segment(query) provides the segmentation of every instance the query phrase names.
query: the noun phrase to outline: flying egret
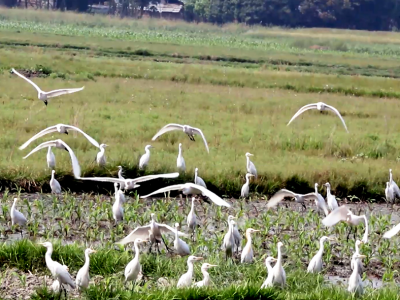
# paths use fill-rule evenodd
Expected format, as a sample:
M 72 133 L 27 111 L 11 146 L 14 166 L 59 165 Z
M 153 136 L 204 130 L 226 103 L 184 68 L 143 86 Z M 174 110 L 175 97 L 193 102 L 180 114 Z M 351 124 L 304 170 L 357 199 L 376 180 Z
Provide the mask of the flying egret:
M 99 146 L 100 150 L 97 154 L 96 156 L 96 160 L 97 164 L 101 167 L 104 167 L 106 164 L 106 162 L 105 147 L 109 146 L 106 144 L 102 144 Z
M 400 190 L 398 186 L 394 180 L 393 181 L 392 169 L 389 169 L 390 176 L 389 179 L 390 184 L 393 188 L 394 193 L 395 197 L 399 197 L 400 199 Z
M 61 192 L 61 188 L 60 184 L 55 178 L 55 170 L 52 170 L 51 180 L 50 181 L 50 185 L 52 193 L 56 194 L 60 194 Z
M 308 266 L 307 271 L 309 273 L 318 273 L 322 271 L 323 267 L 323 262 L 324 242 L 327 241 L 332 241 L 335 239 L 326 236 L 322 236 L 320 240 L 320 247 L 318 251 L 314 257 L 311 260 Z
M 233 216 L 232 218 L 229 222 L 228 232 L 225 234 L 223 242 L 222 249 L 224 249 L 226 259 L 233 256 L 235 244 L 235 241 L 233 232 L 234 226 L 237 223 L 233 220 Z
M 348 290 L 351 293 L 360 295 L 363 294 L 364 290 L 362 279 L 360 275 L 359 266 L 358 261 L 367 256 L 364 255 L 356 254 L 354 257 L 356 261 L 355 266 L 351 275 L 349 279 L 349 283 Z
M 181 190 L 183 194 L 187 195 L 189 190 L 192 194 L 202 194 L 210 199 L 215 204 L 219 206 L 223 206 L 230 207 L 231 205 L 212 192 L 205 188 L 199 185 L 197 185 L 193 183 L 186 183 L 184 184 L 179 184 L 170 186 L 156 190 L 156 191 L 144 196 L 139 197 L 142 198 L 146 198 L 156 194 L 168 192 L 174 190 Z
M 238 253 L 242 238 L 238 230 L 236 222 L 235 221 L 233 229 L 234 241 L 236 248 L 236 253 Z M 236 218 L 231 215 L 229 215 L 228 218 L 228 226 L 230 222 L 230 221 L 235 219 Z
M 198 168 L 195 168 L 195 176 L 194 183 L 198 185 L 203 186 L 204 188 L 208 188 L 207 187 L 204 181 L 201 177 L 198 176 Z
M 12 73 L 14 73 L 25 80 L 29 83 L 37 90 L 38 94 L 38 99 L 43 101 L 46 106 L 48 103 L 48 99 L 66 94 L 69 94 L 74 93 L 80 91 L 84 89 L 84 87 L 80 88 L 64 89 L 60 89 L 47 92 L 42 91 L 37 85 L 30 80 L 26 78 L 26 77 L 19 73 L 13 68 L 11 72 Z
M 148 144 L 145 148 L 145 154 L 142 155 L 139 161 L 139 169 L 141 170 L 147 167 L 148 163 L 149 163 L 150 155 L 150 148 L 154 148 L 153 146 L 149 145 Z
M 344 205 L 339 207 L 322 220 L 322 222 L 325 226 L 329 227 L 333 226 L 338 223 L 338 222 L 343 221 L 351 225 L 356 226 L 363 222 L 364 222 L 365 226 L 365 232 L 362 241 L 365 243 L 369 242 L 368 241 L 368 221 L 366 215 L 362 215 L 358 216 L 353 214 L 347 207 L 347 206 Z M 348 237 L 351 234 L 349 233 Z
M 135 229 L 127 236 L 123 239 L 116 243 L 122 245 L 133 242 L 138 238 L 143 240 L 148 238 L 151 244 L 150 249 L 155 242 L 159 252 L 158 245 L 163 239 L 161 233 L 175 234 L 176 230 L 168 225 L 163 224 L 155 222 L 155 215 L 153 212 L 151 215 L 151 221 L 149 225 L 141 226 Z M 178 232 L 179 236 L 189 236 L 182 232 Z M 168 246 L 164 243 L 168 251 Z
M 85 251 L 85 262 L 82 268 L 78 271 L 75 282 L 78 290 L 81 291 L 85 289 L 89 286 L 90 277 L 89 274 L 89 270 L 90 260 L 89 255 L 96 252 L 96 251 L 88 247 Z
M 259 230 L 251 229 L 253 228 L 250 228 L 246 229 L 246 237 L 247 241 L 245 246 L 242 251 L 241 256 L 241 263 L 252 263 L 253 261 L 253 256 L 252 241 L 251 234 L 257 232 L 259 232 Z
M 243 198 L 247 198 L 249 195 L 249 191 L 250 177 L 254 177 L 254 175 L 250 173 L 247 173 L 245 177 L 246 177 L 246 181 L 244 185 L 242 186 L 241 193 L 241 197 Z
M 14 198 L 10 213 L 11 217 L 12 226 L 16 225 L 17 224 L 22 227 L 26 225 L 27 221 L 26 217 L 20 212 L 16 209 L 16 205 L 18 198 Z M 22 235 L 22 230 L 21 232 L 21 237 Z
M 118 178 L 124 181 L 126 179 L 123 176 L 123 170 L 122 166 L 118 166 L 119 169 L 118 174 Z M 119 187 L 121 190 L 125 189 L 125 182 L 119 182 Z
M 326 217 L 329 213 L 325 200 L 322 196 L 318 191 L 318 183 L 315 183 L 315 193 L 317 197 L 317 199 L 315 199 L 315 203 L 317 207 L 317 210 L 321 211 L 322 210 L 325 214 Z
M 179 278 L 177 285 L 178 288 L 182 288 L 189 287 L 192 285 L 192 281 L 193 273 L 194 269 L 193 262 L 202 260 L 203 259 L 202 257 L 190 256 L 189 256 L 187 261 L 188 271 Z
M 56 163 L 55 156 L 51 149 L 53 147 L 48 147 L 48 151 L 46 157 L 47 165 L 49 169 L 55 169 Z
M 386 182 L 386 185 L 385 194 L 388 205 L 390 203 L 394 204 L 395 198 L 394 186 L 389 183 L 391 182 Z
M 180 256 L 185 256 L 190 255 L 190 249 L 187 243 L 180 239 L 179 236 L 179 223 L 175 223 L 175 228 L 176 228 L 175 232 L 174 249 L 177 255 L 178 254 Z
M 201 271 L 203 275 L 203 280 L 195 283 L 194 284 L 195 287 L 202 287 L 209 286 L 211 282 L 209 272 L 208 274 L 208 269 L 212 267 L 217 267 L 217 265 L 213 265 L 208 263 L 203 263 L 201 269 Z
M 255 166 L 253 162 L 251 161 L 250 160 L 250 156 L 255 156 L 252 154 L 247 152 L 245 155 L 246 156 L 247 164 L 246 162 L 247 173 L 253 174 L 255 177 L 256 180 L 257 178 L 257 171 Z
M 127 265 L 124 272 L 125 278 L 125 283 L 131 281 L 136 281 L 140 272 L 141 272 L 141 267 L 139 257 L 140 253 L 139 244 L 147 242 L 149 240 L 144 239 L 136 238 L 134 242 L 135 255 L 134 257 Z M 133 287 L 134 289 L 135 284 L 134 282 Z
M 318 201 L 318 197 L 316 193 L 312 192 L 313 193 L 303 194 L 298 194 L 286 189 L 281 189 L 270 198 L 267 205 L 268 208 L 271 208 L 275 206 L 286 197 L 290 197 L 295 199 L 295 202 L 300 203 L 305 210 L 306 208 L 304 201 L 305 203 L 305 200 L 311 200 Z
M 273 277 L 273 269 L 271 265 L 272 262 L 276 262 L 278 260 L 272 257 L 267 257 L 265 261 L 265 266 L 266 264 L 268 274 L 266 279 L 263 283 L 261 287 L 261 289 L 266 288 L 272 287 L 273 285 L 272 279 Z
M 278 242 L 277 246 L 278 250 L 278 254 L 277 261 L 275 265 L 272 270 L 272 281 L 273 285 L 279 285 L 283 288 L 286 284 L 286 274 L 284 269 L 282 265 L 282 253 L 281 248 L 283 245 L 283 243 L 282 242 Z
M 328 208 L 332 211 L 339 207 L 336 199 L 334 195 L 331 194 L 331 187 L 329 182 L 328 182 L 323 185 L 326 187 L 327 191 L 327 197 L 326 197 Z
M 115 224 L 123 220 L 124 216 L 123 203 L 124 202 L 121 196 L 120 192 L 121 192 L 123 196 L 123 192 L 122 191 L 118 189 L 118 185 L 119 184 L 115 183 L 114 184 L 116 190 L 115 195 L 115 201 L 112 207 L 112 211 L 114 220 L 115 220 Z
M 179 177 L 179 172 L 162 174 L 149 175 L 140 177 L 133 179 L 124 179 L 109 177 L 82 177 L 78 179 L 85 180 L 94 181 L 105 182 L 109 182 L 123 184 L 125 185 L 125 190 L 128 190 L 136 188 L 140 186 L 141 185 L 137 185 L 137 183 L 143 182 L 155 179 L 162 178 L 175 178 Z
M 197 219 L 195 211 L 195 202 L 196 198 L 192 196 L 192 200 L 191 209 L 187 217 L 187 225 L 189 230 L 192 231 L 192 239 L 194 239 L 195 232 L 197 225 Z
M 60 283 L 57 279 L 55 280 L 54 280 L 51 286 L 51 290 L 55 293 L 58 294 L 60 291 Z M 69 268 L 65 265 L 61 265 L 67 270 L 65 271 L 69 271 Z
M 45 256 L 45 260 L 47 268 L 49 269 L 54 279 L 58 280 L 61 285 L 62 288 L 64 284 L 71 286 L 74 290 L 76 287 L 76 285 L 71 276 L 67 270 L 66 266 L 52 260 L 51 256 L 53 251 L 53 247 L 51 243 L 49 242 L 44 242 L 39 244 L 47 248 L 47 250 Z M 66 291 L 64 288 L 65 294 L 66 297 Z
M 33 141 L 47 134 L 54 132 L 56 132 L 68 134 L 68 130 L 72 130 L 76 131 L 80 133 L 91 143 L 96 147 L 98 148 L 100 147 L 98 142 L 77 127 L 69 125 L 63 124 L 56 124 L 58 125 L 51 126 L 41 131 L 35 135 L 26 142 L 21 146 L 19 148 L 20 150 L 24 149 Z
M 361 254 L 360 251 L 360 245 L 364 243 L 358 239 L 355 243 L 355 252 L 352 257 L 351 262 L 351 269 L 354 270 L 355 266 L 355 264 L 358 264 L 358 270 L 361 277 L 363 270 L 363 265 L 361 260 L 357 260 L 356 257 L 356 256 Z
M 326 104 L 322 102 L 317 102 L 319 103 L 314 103 L 306 105 L 299 109 L 296 113 L 291 119 L 287 125 L 287 126 L 300 115 L 304 112 L 311 109 L 317 109 L 321 112 L 325 110 L 328 110 L 334 112 L 341 120 L 347 132 L 348 132 L 348 130 L 344 120 L 338 110 L 332 106 Z
M 171 123 L 166 125 L 161 129 L 157 132 L 157 133 L 152 139 L 153 141 L 157 139 L 158 137 L 167 132 L 175 130 L 181 130 L 189 136 L 190 140 L 195 141 L 194 136 L 195 135 L 200 135 L 202 138 L 204 142 L 207 151 L 209 154 L 209 148 L 207 142 L 203 133 L 199 128 L 195 128 L 188 125 L 183 125 Z
M 396 235 L 400 230 L 400 223 L 398 224 L 388 231 L 383 235 L 383 238 L 385 238 L 389 239 Z
M 179 151 L 177 159 L 177 167 L 180 172 L 185 172 L 186 170 L 185 160 L 184 159 L 182 153 L 182 145 L 183 144 L 179 143 Z
M 79 163 L 74 153 L 70 147 L 63 141 L 61 139 L 50 141 L 48 141 L 43 143 L 39 145 L 35 148 L 27 155 L 22 159 L 25 159 L 34 153 L 41 149 L 50 147 L 54 147 L 68 151 L 71 159 L 74 176 L 75 178 L 79 179 L 80 177 L 81 172 L 80 168 Z

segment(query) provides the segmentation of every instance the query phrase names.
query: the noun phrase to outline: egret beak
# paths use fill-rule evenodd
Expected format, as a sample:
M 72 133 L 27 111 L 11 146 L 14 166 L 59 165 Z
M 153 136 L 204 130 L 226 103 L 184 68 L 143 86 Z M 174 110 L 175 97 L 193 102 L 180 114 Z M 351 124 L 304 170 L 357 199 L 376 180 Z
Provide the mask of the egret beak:
M 260 232 L 260 230 L 253 230 L 253 232 Z
M 328 237 L 328 240 L 331 241 L 335 241 L 336 243 L 337 239 L 334 237 Z
M 219 265 L 211 265 L 211 264 L 208 266 L 213 267 L 217 267 Z
M 356 257 L 361 258 L 366 258 L 366 255 L 359 255 Z
M 203 260 L 203 257 L 195 257 L 195 260 L 198 261 Z
M 91 249 L 92 254 L 93 253 L 96 253 L 98 251 Z
M 273 257 L 272 262 L 276 262 L 277 260 L 278 259 L 274 258 Z

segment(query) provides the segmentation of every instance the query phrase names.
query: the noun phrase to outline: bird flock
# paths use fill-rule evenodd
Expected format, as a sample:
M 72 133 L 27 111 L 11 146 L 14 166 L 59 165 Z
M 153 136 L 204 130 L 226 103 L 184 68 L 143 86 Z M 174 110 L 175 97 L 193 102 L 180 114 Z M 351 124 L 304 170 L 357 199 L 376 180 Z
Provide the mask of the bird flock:
M 193 283 L 194 263 L 203 260 L 203 257 L 193 255 L 190 247 L 182 238 L 190 235 L 179 230 L 181 224 L 175 223 L 173 227 L 156 221 L 155 214 L 152 212 L 150 223 L 136 228 L 116 244 L 124 245 L 133 243 L 135 256 L 127 265 L 124 272 L 125 282 L 136 282 L 142 271 L 140 263 L 140 245 L 149 243 L 151 252 L 154 245 L 157 252 L 161 254 L 159 245 L 164 244 L 166 249 L 180 256 L 187 256 L 187 272 L 181 275 L 177 283 L 178 288 L 192 287 L 205 287 L 211 284 L 209 269 L 218 266 L 207 263 L 202 263 L 201 270 L 203 280 Z M 283 188 L 270 198 L 267 205 L 268 210 L 276 207 L 284 198 L 292 198 L 306 210 L 306 201 L 314 201 L 317 211 L 323 214 L 322 224 L 329 228 L 342 221 L 350 225 L 349 236 L 353 227 L 363 223 L 364 231 L 363 239 L 355 241 L 355 251 L 351 259 L 351 269 L 353 270 L 348 282 L 348 292 L 362 294 L 364 289 L 361 275 L 364 268 L 361 260 L 366 257 L 360 253 L 360 246 L 368 242 L 368 219 L 366 215 L 356 215 L 345 205 L 340 206 L 331 191 L 331 186 L 328 182 L 324 184 L 326 191 L 326 200 L 318 191 L 318 183 L 315 183 L 315 191 L 307 194 L 299 194 Z M 177 178 L 182 173 L 187 172 L 181 142 L 179 145 L 176 165 L 178 172 L 166 174 L 158 174 L 129 179 L 123 177 L 123 169 L 119 165 L 118 178 L 108 177 L 81 177 L 81 171 L 78 159 L 72 149 L 60 139 L 41 143 L 24 157 L 25 159 L 42 149 L 47 148 L 46 164 L 51 171 L 50 185 L 52 193 L 59 194 L 63 191 L 55 176 L 56 158 L 51 148 L 65 149 L 70 155 L 73 175 L 76 179 L 93 181 L 114 183 L 115 191 L 115 201 L 112 207 L 112 211 L 115 224 L 124 220 L 123 205 L 126 201 L 124 191 L 138 188 L 140 183 L 159 178 Z M 195 207 L 197 201 L 201 199 L 222 207 L 232 207 L 229 203 L 208 189 L 203 179 L 198 176 L 198 168 L 195 168 L 194 181 L 165 187 L 139 198 L 145 198 L 172 191 L 179 191 L 186 196 L 191 196 L 191 206 L 186 225 L 193 242 L 198 224 Z M 78 272 L 75 281 L 71 277 L 68 267 L 52 260 L 53 246 L 49 241 L 40 244 L 47 249 L 45 256 L 46 265 L 54 279 L 52 288 L 55 292 L 66 291 L 64 286 L 69 286 L 80 291 L 89 287 L 89 279 L 90 254 L 97 252 L 91 248 L 85 249 L 85 263 Z M 221 246 L 227 260 L 240 253 L 240 263 L 253 263 L 254 253 L 252 243 L 252 235 L 260 231 L 252 228 L 245 229 L 246 245 L 241 249 L 242 239 L 234 216 L 228 215 L 228 227 Z M 99 149 L 94 161 L 102 168 L 107 164 L 105 152 L 106 144 L 100 144 L 88 134 L 73 125 L 59 124 L 44 129 L 25 142 L 19 149 L 24 150 L 35 140 L 55 132 L 66 134 L 70 131 L 80 132 L 93 146 Z M 282 242 L 277 242 L 277 258 L 269 256 L 265 261 L 268 275 L 260 288 L 276 286 L 284 288 L 286 284 L 286 274 L 283 267 Z M 206 138 L 201 129 L 186 125 L 171 123 L 162 128 L 153 136 L 152 141 L 171 131 L 183 131 L 193 142 L 197 134 L 203 141 L 208 154 L 210 151 Z M 12 68 L 11 74 L 15 74 L 29 83 L 37 90 L 39 99 L 47 106 L 50 98 L 81 91 L 85 88 L 63 89 L 46 92 L 42 91 L 36 84 Z M 308 264 L 307 273 L 320 273 L 323 269 L 323 261 L 324 243 L 338 241 L 334 236 L 321 236 L 320 241 L 320 248 Z M 299 109 L 287 124 L 288 126 L 299 116 L 307 110 L 316 109 L 322 112 L 326 110 L 331 111 L 339 117 L 346 131 L 348 131 L 345 121 L 337 109 L 324 103 L 321 102 L 307 105 Z M 246 153 L 246 181 L 241 190 L 241 197 L 245 198 L 249 197 L 250 181 L 258 178 L 257 170 L 250 158 L 254 154 Z M 394 181 L 391 169 L 389 169 L 389 180 L 386 184 L 385 194 L 387 201 L 393 203 L 396 198 L 400 198 L 400 189 Z M 13 226 L 24 227 L 27 222 L 26 218 L 16 207 L 19 199 L 15 198 L 10 213 Z M 144 169 L 149 165 L 151 145 L 145 145 L 145 152 L 140 158 L 138 165 L 140 169 Z M 384 238 L 391 238 L 400 231 L 400 223 L 383 235 Z M 166 233 L 174 236 L 173 250 L 169 248 L 163 237 Z

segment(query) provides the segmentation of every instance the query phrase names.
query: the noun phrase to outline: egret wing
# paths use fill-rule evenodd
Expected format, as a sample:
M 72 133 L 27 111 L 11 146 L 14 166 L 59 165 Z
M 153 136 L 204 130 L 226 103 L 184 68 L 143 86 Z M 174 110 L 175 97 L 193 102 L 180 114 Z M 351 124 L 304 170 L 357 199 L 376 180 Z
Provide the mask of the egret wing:
M 149 236 L 150 225 L 146 225 L 144 226 L 138 227 L 135 229 L 127 236 L 121 240 L 117 242 L 115 243 L 123 245 L 126 244 L 133 242 L 138 238 L 142 239 L 144 240 L 148 238 Z
M 178 185 L 173 185 L 156 190 L 156 191 L 144 196 L 139 197 L 141 198 L 146 198 L 155 194 L 163 193 L 174 190 L 182 190 L 184 188 L 185 184 L 176 184 Z
M 108 177 L 81 177 L 78 179 L 85 180 L 93 181 L 106 182 L 110 182 L 117 183 L 122 184 L 120 183 L 125 183 L 125 180 L 123 179 Z
M 325 104 L 326 108 L 331 111 L 335 113 L 341 120 L 347 132 L 348 132 L 347 126 L 346 126 L 345 122 L 340 113 L 337 109 L 332 106 Z
M 315 103 L 311 104 L 309 104 L 304 106 L 297 111 L 296 113 L 291 119 L 288 123 L 287 126 L 301 114 L 306 111 L 311 109 L 315 109 L 317 108 L 317 104 Z
M 41 131 L 35 135 L 26 142 L 21 146 L 18 148 L 21 150 L 26 148 L 30 143 L 36 139 L 45 135 L 52 132 L 56 132 L 57 130 L 57 125 L 56 125 L 49 127 Z
M 159 178 L 175 178 L 179 177 L 179 173 L 177 172 L 173 173 L 161 174 L 149 175 L 140 177 L 133 179 L 127 179 L 127 181 L 130 181 L 134 183 L 143 182 Z
M 282 189 L 280 190 L 272 196 L 268 202 L 267 207 L 270 208 L 275 206 L 286 197 L 295 197 L 296 194 L 286 189 Z
M 56 146 L 56 142 L 55 140 L 53 141 L 48 141 L 43 143 L 39 145 L 35 148 L 27 155 L 24 157 L 22 158 L 25 159 L 31 155 L 32 154 L 40 150 L 41 149 L 50 147 L 54 147 Z
M 158 137 L 167 132 L 175 130 L 183 130 L 183 125 L 172 123 L 166 125 L 161 129 L 160 129 L 152 139 L 153 141 L 157 139 Z
M 198 133 L 197 134 L 201 135 L 201 136 L 203 140 L 208 153 L 209 153 L 209 148 L 205 137 L 202 131 L 198 128 L 193 128 L 194 131 Z
M 347 207 L 345 206 L 341 206 L 333 211 L 327 216 L 322 220 L 322 222 L 325 226 L 329 227 L 334 225 L 341 221 L 346 221 L 347 215 L 349 211 Z
M 45 92 L 47 98 L 51 98 L 56 97 L 61 95 L 74 93 L 80 91 L 84 89 L 84 87 L 82 87 L 80 88 L 62 89 L 55 90 L 47 92 Z
M 20 77 L 25 80 L 33 86 L 35 87 L 35 88 L 38 92 L 42 92 L 42 90 L 33 82 L 18 72 L 14 69 L 12 68 L 13 73 L 14 73 Z
M 68 151 L 69 152 L 72 163 L 73 170 L 74 174 L 74 177 L 77 179 L 79 179 L 81 174 L 81 170 L 79 164 L 79 163 L 74 153 L 70 147 L 64 142 L 61 140 L 59 140 L 64 146 Z
M 79 132 L 84 135 L 87 140 L 95 146 L 95 147 L 100 148 L 100 146 L 98 142 L 87 134 L 77 127 L 69 125 L 63 125 L 66 127 Z
M 396 235 L 400 230 L 400 223 L 398 224 L 384 234 L 383 237 L 389 239 Z
M 303 199 L 308 200 L 314 200 L 318 199 L 318 196 L 313 192 L 311 193 L 305 194 L 303 195 Z
M 157 224 L 159 228 L 161 233 L 175 234 L 176 230 L 176 229 L 168 225 L 164 224 L 157 223 Z M 185 236 L 185 237 L 189 236 L 189 235 L 180 231 L 178 231 L 178 235 L 181 236 Z
M 192 183 L 186 183 L 186 185 L 190 186 L 190 187 L 198 190 L 201 191 L 204 196 L 206 196 L 213 201 L 216 205 L 229 207 L 232 206 L 214 193 L 207 189 L 202 186 Z
M 62 284 L 67 284 L 71 286 L 73 288 L 75 288 L 75 283 L 72 279 L 71 276 L 64 266 L 59 264 L 59 265 L 56 266 L 56 270 L 55 271 L 57 275 L 57 277 Z

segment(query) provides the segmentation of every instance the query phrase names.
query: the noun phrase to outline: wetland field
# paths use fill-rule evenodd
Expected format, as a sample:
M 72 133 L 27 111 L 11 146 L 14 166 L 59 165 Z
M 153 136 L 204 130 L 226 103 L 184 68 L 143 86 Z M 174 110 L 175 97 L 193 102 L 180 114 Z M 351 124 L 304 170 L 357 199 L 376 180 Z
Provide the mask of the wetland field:
M 369 222 L 369 241 L 362 246 L 365 292 L 362 299 L 399 299 L 399 238 L 383 239 L 382 235 L 400 221 L 399 205 L 386 205 L 385 188 L 391 168 L 396 182 L 400 175 L 400 138 L 398 134 L 400 103 L 400 33 L 321 29 L 290 29 L 246 26 L 235 24 L 220 26 L 156 20 L 131 20 L 70 13 L 0 9 L 0 262 L 0 299 L 57 299 L 61 296 L 50 290 L 53 280 L 45 262 L 45 248 L 38 243 L 50 241 L 54 244 L 53 259 L 67 266 L 73 279 L 84 262 L 84 249 L 90 247 L 98 251 L 90 256 L 90 287 L 82 293 L 70 289 L 66 295 L 70 299 L 350 299 L 355 296 L 347 292 L 347 282 L 352 272 L 350 265 L 355 239 L 361 239 L 365 229 L 361 224 L 349 235 L 350 226 L 343 222 L 329 228 L 324 226 L 313 201 L 305 201 L 306 210 L 293 201 L 283 201 L 277 208 L 267 209 L 268 198 L 283 187 L 299 193 L 314 192 L 314 183 L 319 183 L 321 194 L 325 196 L 324 183 L 329 182 L 340 206 L 346 204 L 357 215 L 365 214 Z M 230 208 L 211 205 L 199 199 L 196 203 L 196 213 L 200 222 L 193 239 L 184 237 L 194 255 L 203 257 L 204 261 L 218 266 L 210 270 L 212 285 L 207 288 L 176 289 L 177 280 L 187 269 L 185 257 L 176 256 L 161 245 L 159 254 L 143 244 L 140 259 L 142 274 L 136 285 L 124 284 L 124 268 L 134 256 L 131 244 L 124 246 L 114 244 L 135 228 L 149 223 L 151 213 L 155 213 L 157 221 L 171 226 L 179 222 L 182 232 L 189 232 L 185 222 L 192 202 L 174 192 L 169 197 L 139 198 L 164 186 L 193 181 L 195 167 L 209 189 L 231 204 Z M 37 144 L 59 138 L 66 142 L 76 154 L 84 177 L 117 177 L 118 166 L 123 166 L 125 178 L 177 171 L 178 144 L 182 143 L 187 172 L 174 179 L 143 182 L 138 189 L 125 193 L 124 220 L 115 224 L 113 218 L 114 184 L 78 180 L 73 177 L 69 152 L 53 148 L 56 159 L 56 177 L 62 188 L 62 194 L 51 194 L 49 184 L 51 173 L 46 164 L 46 149 L 23 159 Z M 39 131 L 59 123 L 75 125 L 101 143 L 109 145 L 106 149 L 107 163 L 105 167 L 96 166 L 95 158 L 98 151 L 80 134 L 72 131 L 67 135 L 55 133 L 42 137 L 23 150 L 17 148 Z M 264 260 L 269 256 L 276 257 L 278 241 L 283 243 L 283 263 L 287 276 L 287 287 L 259 289 L 267 276 Z M 86 86 L 84 91 L 51 99 L 46 107 L 39 99 L 33 87 L 9 71 L 14 68 L 46 90 Z M 170 132 L 152 142 L 153 135 L 167 123 L 188 124 L 202 129 L 211 151 L 208 155 L 200 138 L 193 142 L 182 132 Z M 228 215 L 234 215 L 243 240 L 238 254 L 227 260 L 221 246 L 228 227 Z M 315 102 L 324 102 L 337 108 L 345 120 L 349 133 L 344 128 L 339 118 L 330 112 L 307 111 L 287 127 L 288 122 L 300 107 Z M 308 263 L 319 248 L 319 240 L 323 235 L 334 236 L 336 241 L 325 244 L 323 272 L 317 275 L 306 273 Z M 259 178 L 251 180 L 249 199 L 239 198 L 246 173 L 246 151 L 255 154 L 251 158 L 257 168 Z M 240 264 L 240 252 L 245 244 L 244 230 L 250 227 L 261 231 L 253 234 L 254 263 Z M 14 197 L 19 199 L 17 207 L 29 220 L 23 229 L 11 225 L 10 213 Z M 139 158 L 148 144 L 153 146 L 148 166 L 144 171 L 137 168 Z M 194 281 L 202 280 L 201 263 L 195 263 Z M 164 238 L 169 247 L 173 246 L 174 236 L 165 234 Z

